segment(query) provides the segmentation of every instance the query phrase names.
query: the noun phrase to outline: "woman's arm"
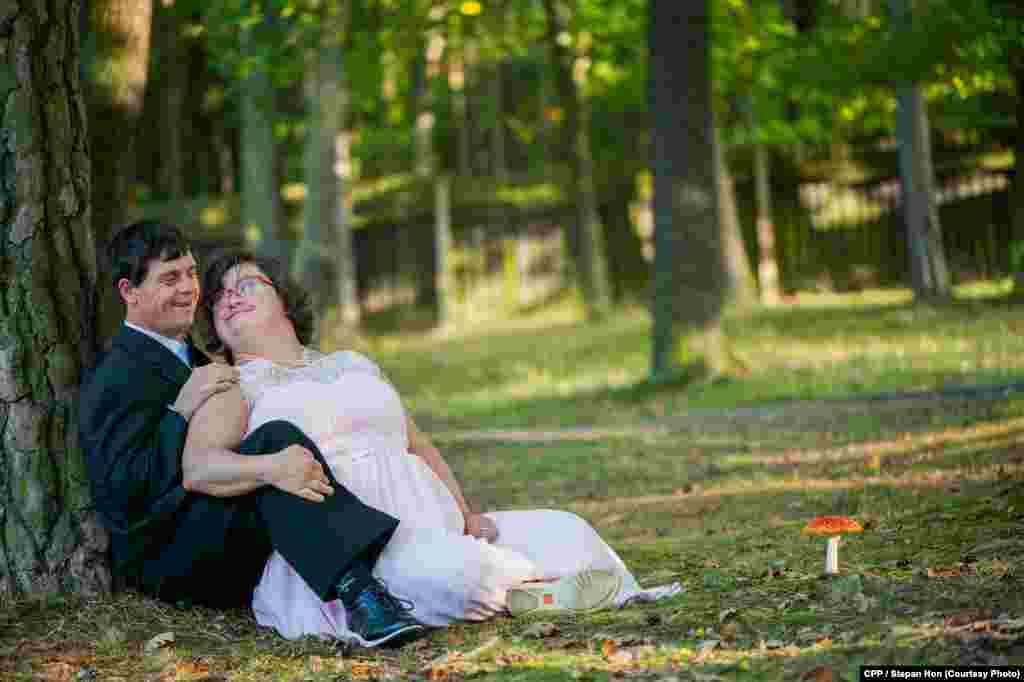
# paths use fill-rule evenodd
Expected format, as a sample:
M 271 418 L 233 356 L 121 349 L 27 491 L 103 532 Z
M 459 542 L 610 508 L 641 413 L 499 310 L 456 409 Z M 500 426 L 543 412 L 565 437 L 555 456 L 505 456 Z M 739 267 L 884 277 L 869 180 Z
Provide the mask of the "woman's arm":
M 497 529 L 491 520 L 480 514 L 473 513 L 464 496 L 458 482 L 450 468 L 438 450 L 426 435 L 420 431 L 412 419 L 407 417 L 407 429 L 409 441 L 409 448 L 412 453 L 422 458 L 439 479 L 447 486 L 463 515 L 466 525 L 464 533 L 492 541 L 497 540 Z
M 228 449 L 237 447 L 248 425 L 248 411 L 239 389 L 235 388 L 209 398 L 196 413 L 191 421 L 182 461 L 183 484 L 186 489 L 218 497 L 231 497 L 245 494 L 265 485 L 270 485 L 313 502 L 322 502 L 333 490 L 321 466 L 309 451 L 298 445 L 291 445 L 278 452 L 259 455 L 241 455 Z

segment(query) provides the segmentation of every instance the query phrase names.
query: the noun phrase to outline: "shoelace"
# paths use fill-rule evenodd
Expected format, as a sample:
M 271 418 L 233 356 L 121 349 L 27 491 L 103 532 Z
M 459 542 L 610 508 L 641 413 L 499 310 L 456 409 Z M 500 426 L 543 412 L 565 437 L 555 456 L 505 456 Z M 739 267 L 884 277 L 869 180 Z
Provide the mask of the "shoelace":
M 385 583 L 381 580 L 371 576 L 371 581 L 367 588 L 373 592 L 400 614 L 405 616 L 410 615 L 414 605 L 411 601 L 399 598 L 390 593 Z

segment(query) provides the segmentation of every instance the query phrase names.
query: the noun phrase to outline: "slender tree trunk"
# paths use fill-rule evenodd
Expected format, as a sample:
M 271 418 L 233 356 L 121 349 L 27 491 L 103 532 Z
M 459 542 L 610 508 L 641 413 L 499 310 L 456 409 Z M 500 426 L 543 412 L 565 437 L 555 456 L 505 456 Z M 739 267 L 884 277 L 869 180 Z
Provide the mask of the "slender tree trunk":
M 189 51 L 178 14 L 171 5 L 161 2 L 156 9 L 155 30 L 156 50 L 154 76 L 158 78 L 162 96 L 160 115 L 161 123 L 159 135 L 161 154 L 158 167 L 159 189 L 173 202 L 181 201 L 186 193 L 185 187 L 184 132 L 187 128 L 185 104 L 188 86 Z
M 246 241 L 266 256 L 281 259 L 287 258 L 288 248 L 282 237 L 284 214 L 279 182 L 277 148 L 274 132 L 276 113 L 275 93 L 270 77 L 263 68 L 258 68 L 243 82 L 241 90 L 241 111 L 242 115 L 241 136 L 241 216 Z M 249 32 L 243 39 L 243 51 L 249 53 L 256 52 L 259 36 Z M 254 29 L 259 35 L 262 26 Z
M 453 239 L 451 226 L 452 222 L 451 209 L 451 175 L 438 173 L 435 183 L 435 200 L 434 204 L 435 222 L 435 282 L 438 322 L 438 326 L 443 329 L 449 326 L 453 319 L 454 296 L 452 270 L 450 260 Z
M 560 37 L 568 33 L 574 10 L 572 3 L 564 0 L 544 0 L 548 24 L 548 45 L 555 69 L 559 95 L 566 114 L 565 120 L 570 142 L 570 184 L 568 194 L 572 199 L 575 210 L 575 239 L 567 240 L 570 256 L 575 266 L 575 277 L 580 287 L 588 316 L 599 317 L 607 313 L 611 305 L 611 289 L 606 258 L 604 234 L 597 207 L 597 197 L 590 134 L 590 107 L 584 92 L 589 70 L 589 58 L 584 55 L 578 43 L 581 37 L 576 36 L 576 43 L 571 51 L 563 45 Z
M 91 0 L 88 11 L 89 21 L 88 99 L 92 166 L 92 212 L 93 228 L 99 253 L 106 254 L 106 246 L 114 232 L 129 220 L 132 198 L 129 193 L 129 185 L 133 174 L 134 142 L 138 120 L 143 106 L 149 59 L 152 12 L 152 0 Z M 102 340 L 112 335 L 123 317 L 123 307 L 109 278 L 109 267 L 103 267 L 99 288 L 96 332 Z
M 758 274 L 761 302 L 767 305 L 776 305 L 781 302 L 782 297 L 779 266 L 776 247 L 776 234 L 772 203 L 769 160 L 765 146 L 758 141 L 754 146 L 754 170 L 756 209 L 756 225 L 759 259 Z
M 745 248 L 738 213 L 733 179 L 718 126 L 712 126 L 712 144 L 717 193 L 717 205 L 721 234 L 720 239 L 723 246 L 727 274 L 729 282 L 728 288 L 732 302 L 740 309 L 750 308 L 756 303 L 757 293 L 754 284 L 754 276 Z
M 468 177 L 472 174 L 472 147 L 470 123 L 468 117 L 466 92 L 467 74 L 466 64 L 462 53 L 464 49 L 460 46 L 457 50 L 452 51 L 452 56 L 448 65 L 448 82 L 451 94 L 453 111 L 453 124 L 455 128 L 456 162 L 456 175 L 463 178 Z
M 728 341 L 721 330 L 721 315 L 726 295 L 727 279 L 717 219 L 712 133 L 709 49 L 710 15 L 707 1 L 681 3 L 676 0 L 652 0 L 649 12 L 650 93 L 653 118 L 655 258 L 652 280 L 652 376 L 656 379 L 666 376 L 676 363 L 675 352 L 679 342 L 678 333 L 684 328 L 700 334 L 705 341 L 705 358 L 713 370 L 730 355 L 722 349 Z
M 341 322 L 350 328 L 359 325 L 360 313 L 355 283 L 355 267 L 348 207 L 351 173 L 350 136 L 345 129 L 349 106 L 348 84 L 345 75 L 344 48 L 338 36 L 347 29 L 347 3 L 338 3 L 337 8 L 328 6 L 323 20 L 326 30 L 322 45 L 310 55 L 306 87 L 310 125 L 307 133 L 305 154 L 307 195 L 305 205 L 303 241 L 295 252 L 295 272 L 308 290 L 313 291 L 321 315 L 331 303 L 338 306 Z
M 1011 67 L 1016 87 L 1016 111 L 1017 125 L 1015 133 L 1015 166 L 1014 181 L 1011 198 L 1011 207 L 1013 231 L 1013 238 L 1017 240 L 1024 240 L 1024 47 L 1018 47 L 1015 54 L 1011 61 Z
M 504 90 L 502 61 L 498 60 L 493 65 L 494 72 L 489 84 L 489 96 L 494 112 L 493 124 L 490 128 L 490 155 L 492 176 L 500 186 L 508 183 L 508 168 L 506 154 L 504 122 Z
M 0 100 L 2 127 L 0 147 L 5 182 L 0 183 L 0 285 L 5 303 L 0 306 L 0 593 L 7 595 L 68 590 L 92 594 L 109 591 L 110 577 L 105 558 L 107 538 L 93 513 L 83 458 L 76 439 L 76 401 L 81 372 L 94 361 L 96 351 L 91 318 L 97 271 L 90 208 L 90 167 L 86 109 L 80 83 L 79 2 L 72 0 L 15 0 L 5 4 L 1 21 L 7 29 L 0 36 L 5 97 Z

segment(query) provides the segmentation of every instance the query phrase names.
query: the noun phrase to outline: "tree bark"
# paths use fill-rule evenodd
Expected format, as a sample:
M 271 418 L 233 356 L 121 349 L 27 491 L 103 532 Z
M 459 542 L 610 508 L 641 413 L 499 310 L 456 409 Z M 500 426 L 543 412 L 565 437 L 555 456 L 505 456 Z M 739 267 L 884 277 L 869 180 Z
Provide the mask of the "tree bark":
M 133 173 L 134 143 L 138 120 L 142 109 L 147 79 L 152 15 L 152 0 L 92 0 L 89 4 L 89 23 L 88 98 L 92 168 L 92 211 L 93 229 L 99 254 L 105 254 L 107 244 L 116 230 L 129 220 L 132 198 L 129 194 L 129 184 Z M 109 278 L 109 268 L 103 267 L 99 288 L 96 332 L 103 340 L 112 335 L 123 316 L 123 306 Z
M 668 375 L 676 363 L 675 352 L 682 327 L 702 335 L 707 342 L 705 357 L 710 362 L 730 356 L 721 350 L 727 342 L 720 325 L 727 284 L 722 246 L 719 236 L 713 156 L 709 48 L 710 18 L 707 1 L 681 3 L 676 0 L 652 0 L 649 13 L 650 93 L 653 119 L 655 258 L 652 282 L 652 378 L 658 379 Z
M 717 192 L 717 205 L 721 233 L 720 238 L 724 252 L 729 294 L 732 302 L 740 309 L 748 309 L 756 303 L 757 293 L 754 284 L 754 276 L 745 248 L 738 213 L 733 179 L 718 126 L 712 126 L 712 144 Z
M 91 365 L 96 353 L 91 318 L 97 271 L 90 207 L 90 168 L 86 109 L 80 82 L 79 2 L 72 0 L 16 0 L 5 4 L 0 22 L 7 30 L 0 34 L 3 90 L 0 144 L 5 179 L 0 188 L 0 398 L 0 592 L 6 595 L 69 590 L 92 594 L 109 591 L 110 578 L 105 559 L 107 538 L 91 509 L 86 472 L 75 429 L 77 389 L 83 367 Z
M 565 122 L 571 147 L 569 152 L 570 182 L 567 194 L 571 197 L 575 210 L 575 229 L 570 232 L 576 237 L 567 240 L 567 246 L 575 269 L 574 276 L 580 288 L 588 317 L 594 318 L 606 315 L 612 305 L 604 233 L 597 207 L 597 197 L 590 134 L 590 107 L 584 92 L 589 69 L 589 60 L 579 47 L 580 36 L 575 34 L 573 50 L 563 46 L 560 37 L 568 33 L 574 9 L 571 3 L 563 0 L 544 0 L 548 26 L 548 46 L 556 73 L 557 87 L 565 114 Z

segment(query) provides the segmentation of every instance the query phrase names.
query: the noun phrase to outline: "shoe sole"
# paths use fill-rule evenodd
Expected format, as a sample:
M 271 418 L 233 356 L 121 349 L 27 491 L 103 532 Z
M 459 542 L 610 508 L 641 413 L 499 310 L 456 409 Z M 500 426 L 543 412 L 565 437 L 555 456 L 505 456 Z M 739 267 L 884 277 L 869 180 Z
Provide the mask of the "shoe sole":
M 623 581 L 622 575 L 604 570 L 590 570 L 552 582 L 526 585 L 509 589 L 506 604 L 512 616 L 518 616 L 533 612 L 552 611 L 584 612 L 598 609 L 611 605 L 621 589 Z
M 366 640 L 356 633 L 352 633 L 352 638 L 363 647 L 368 648 L 374 648 L 378 647 L 387 648 L 398 648 L 415 640 L 427 634 L 427 628 L 422 625 L 416 624 L 411 624 L 386 636 L 375 640 Z

